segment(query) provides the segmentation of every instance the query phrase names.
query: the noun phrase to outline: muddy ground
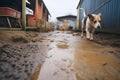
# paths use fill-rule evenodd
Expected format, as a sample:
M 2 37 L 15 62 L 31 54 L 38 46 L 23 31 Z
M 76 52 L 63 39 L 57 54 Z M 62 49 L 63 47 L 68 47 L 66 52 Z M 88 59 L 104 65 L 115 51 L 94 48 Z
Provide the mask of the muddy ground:
M 52 57 L 51 55 L 47 55 L 52 49 L 53 48 L 49 45 L 56 43 L 55 42 L 58 44 L 55 44 L 57 48 L 64 49 L 68 49 L 68 51 L 68 52 L 72 50 L 73 49 L 69 49 L 70 47 L 67 43 L 72 44 L 71 48 L 74 45 L 72 41 L 71 43 L 69 40 L 70 37 L 70 40 L 75 38 L 76 40 L 76 37 L 78 41 L 76 41 L 76 43 L 79 42 L 80 36 L 78 35 L 73 35 L 73 33 L 69 32 L 63 32 L 59 31 L 44 33 L 33 32 L 15 31 L 0 31 L 0 80 L 37 80 L 39 72 L 41 72 L 41 67 L 45 62 L 46 58 L 50 58 Z M 109 47 L 110 47 L 110 50 L 103 49 L 103 54 L 104 52 L 106 56 L 106 53 L 114 55 L 117 58 L 115 59 L 120 59 L 120 36 L 118 35 L 112 34 L 108 34 L 98 33 L 100 34 L 95 34 L 95 36 L 94 41 L 89 42 L 92 43 L 94 43 L 102 46 Z M 74 65 L 75 71 L 76 69 L 75 77 L 77 77 L 77 79 L 75 80 L 80 80 L 78 79 L 81 78 L 83 78 L 82 80 L 86 77 L 85 75 L 89 75 L 90 74 L 85 74 L 83 77 L 82 76 L 83 74 L 76 70 L 80 70 L 83 67 L 86 67 L 86 64 L 78 59 L 81 58 L 83 57 L 80 57 L 79 56 L 85 56 L 87 57 L 92 55 L 90 55 L 82 54 L 78 56 L 78 52 L 74 56 L 79 57 L 80 58 L 78 58 L 76 58 L 74 62 L 79 61 L 81 65 L 83 63 L 83 65 L 81 66 L 75 63 L 73 63 Z M 58 64 L 59 62 L 54 63 L 61 68 L 60 69 L 63 71 L 66 71 L 66 73 L 69 73 L 69 71 L 67 68 L 61 67 L 59 66 L 64 65 L 70 66 L 69 65 L 69 62 L 68 64 L 68 65 L 65 63 Z M 96 77 L 93 78 L 86 78 L 86 80 L 105 80 L 109 80 Z M 64 40 L 53 40 L 57 38 L 57 36 L 61 36 L 60 39 L 62 38 Z M 109 61 L 108 63 L 103 61 L 102 66 L 105 66 L 109 64 Z M 67 62 L 67 61 L 66 59 L 62 59 L 63 62 Z M 73 78 L 69 79 L 62 79 L 65 80 L 74 80 Z M 97 53 L 94 55 L 92 56 L 97 57 L 95 55 L 99 55 L 99 53 Z M 54 76 L 55 75 L 59 72 L 53 72 Z M 54 50 L 57 52 L 54 48 L 53 51 L 51 54 L 55 51 Z M 82 51 L 76 50 L 74 51 L 76 51 L 80 52 Z M 70 69 L 72 73 L 73 70 L 74 69 Z M 120 79 L 119 77 L 114 80 Z M 67 56 L 69 56 L 69 54 L 64 55 Z M 117 68 L 119 70 L 119 64 Z M 82 72 L 86 72 L 88 70 L 86 70 Z M 98 58 L 105 56 L 103 55 Z M 88 59 L 93 59 L 92 57 Z M 56 79 L 54 80 L 58 80 L 60 79 Z M 49 59 L 48 63 L 50 61 Z M 87 39 L 82 39 L 85 40 Z M 65 52 L 60 52 L 63 53 Z M 112 68 L 107 68 L 110 69 Z M 44 68 L 43 71 L 44 73 Z M 41 80 L 43 79 L 38 79 Z M 98 60 L 100 60 L 99 58 Z M 95 61 L 94 63 L 96 63 Z M 94 67 L 93 65 L 92 67 Z M 87 67 L 86 69 L 88 69 Z M 118 72 L 119 75 L 119 71 Z M 65 35 L 67 36 L 64 36 Z M 84 44 L 84 41 L 83 42 Z M 96 50 L 97 52 L 97 49 Z M 119 63 L 119 60 L 118 61 Z M 117 75 L 117 72 L 116 73 Z M 97 75 L 98 77 L 98 74 Z
M 94 38 L 93 42 L 97 43 L 98 44 L 107 46 L 116 47 L 120 47 L 120 38 L 119 34 L 105 33 L 96 32 L 95 34 L 94 32 Z M 75 36 L 80 36 L 80 32 L 77 33 L 77 32 L 70 32 L 70 35 L 72 33 L 74 37 Z M 85 32 L 84 34 L 84 39 L 85 37 Z
M 34 76 L 39 76 L 34 73 L 39 69 L 44 61 L 46 54 L 49 49 L 49 44 L 50 40 L 46 38 L 48 37 L 46 36 L 50 35 L 45 33 L 45 34 L 35 32 L 31 32 L 15 31 L 0 31 L 0 80 L 33 80 L 35 79 Z
M 115 47 L 120 47 L 120 35 L 119 34 L 115 34 L 105 33 L 97 33 L 96 32 L 94 41 L 99 44 L 107 46 L 106 45 L 108 46 Z

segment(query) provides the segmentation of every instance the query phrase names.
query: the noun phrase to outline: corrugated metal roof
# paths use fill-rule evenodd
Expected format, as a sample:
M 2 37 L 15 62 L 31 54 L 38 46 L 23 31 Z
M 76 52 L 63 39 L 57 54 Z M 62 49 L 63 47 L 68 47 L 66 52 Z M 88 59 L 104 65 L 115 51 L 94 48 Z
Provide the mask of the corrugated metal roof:
M 65 15 L 67 16 L 63 16 L 57 17 L 58 20 L 66 18 L 76 18 L 76 16 L 74 15 Z

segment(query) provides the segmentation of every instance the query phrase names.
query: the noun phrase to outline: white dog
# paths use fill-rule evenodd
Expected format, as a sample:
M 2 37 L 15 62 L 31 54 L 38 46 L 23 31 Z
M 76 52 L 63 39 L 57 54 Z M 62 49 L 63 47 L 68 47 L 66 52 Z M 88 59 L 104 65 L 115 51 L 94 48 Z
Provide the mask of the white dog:
M 81 37 L 83 37 L 84 30 L 85 28 L 86 34 L 86 38 L 90 40 L 93 40 L 93 34 L 95 30 L 95 29 L 100 28 L 101 28 L 101 23 L 100 25 L 101 20 L 101 16 L 102 14 L 101 13 L 97 14 L 88 14 L 86 17 L 85 11 L 82 7 L 81 9 L 83 10 L 84 17 L 82 21 L 82 25 L 81 29 L 82 33 L 81 32 Z

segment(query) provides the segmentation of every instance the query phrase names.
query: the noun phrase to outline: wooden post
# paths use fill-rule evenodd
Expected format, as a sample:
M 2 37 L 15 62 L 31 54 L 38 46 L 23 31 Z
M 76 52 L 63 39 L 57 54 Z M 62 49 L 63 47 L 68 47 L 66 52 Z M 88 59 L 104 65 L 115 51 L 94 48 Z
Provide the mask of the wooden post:
M 45 10 L 45 20 L 44 18 L 45 22 L 45 29 L 47 29 L 47 24 L 46 26 L 47 22 L 47 10 Z
M 77 23 L 76 30 L 80 29 L 80 8 L 78 6 L 77 13 Z
M 8 17 L 7 16 L 7 20 L 10 28 L 12 28 L 12 26 Z
M 22 0 L 22 25 L 24 31 L 26 28 L 26 0 Z
M 45 19 L 47 22 L 47 10 L 45 10 Z
M 36 27 L 38 27 L 38 0 L 36 0 Z
M 45 23 L 43 18 L 44 10 L 43 12 L 44 6 L 43 1 L 41 4 L 41 14 L 42 26 L 41 26 L 44 31 L 44 27 Z
M 22 27 L 20 20 L 19 18 L 18 21 L 18 22 L 20 26 L 21 29 Z
M 43 1 L 41 4 L 41 19 L 43 19 Z

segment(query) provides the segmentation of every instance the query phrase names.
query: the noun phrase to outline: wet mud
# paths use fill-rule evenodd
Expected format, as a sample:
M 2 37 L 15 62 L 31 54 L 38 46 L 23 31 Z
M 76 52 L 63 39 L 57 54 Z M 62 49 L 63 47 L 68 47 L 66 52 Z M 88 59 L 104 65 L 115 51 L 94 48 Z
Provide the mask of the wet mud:
M 95 36 L 95 40 L 93 41 L 86 40 L 85 38 L 80 38 L 79 33 L 75 33 L 66 31 L 56 31 L 52 32 L 45 33 L 23 32 L 19 32 L 16 34 L 7 36 L 4 40 L 4 36 L 12 32 L 6 33 L 3 35 L 0 35 L 2 38 L 0 41 L 0 80 L 120 80 L 120 48 L 117 43 L 118 43 L 120 38 L 116 37 L 114 34 L 111 39 L 110 35 L 107 34 L 104 36 L 99 35 Z M 113 37 L 114 37 L 113 43 L 112 40 Z M 116 43 L 114 45 L 114 42 L 118 42 Z M 117 46 L 112 46 L 115 45 Z
M 18 46 L 19 45 L 12 45 L 4 44 L 0 49 L 0 80 L 22 80 L 26 79 L 34 73 L 34 71 L 36 71 L 38 64 L 42 64 L 45 56 L 46 50 L 45 50 L 41 48 L 45 48 L 48 46 L 42 45 L 45 47 L 39 47 L 42 46 L 37 44 L 31 43 L 27 44 L 23 44 Z M 43 51 L 45 52 L 40 52 Z
M 112 34 L 108 33 L 96 33 L 95 35 L 94 42 L 98 43 L 99 44 L 107 46 L 116 47 L 120 48 L 120 38 L 119 34 L 114 34 L 110 33 Z
M 40 74 L 38 80 L 48 80 L 46 79 L 53 80 L 73 80 L 75 79 L 75 75 L 73 74 L 72 61 L 74 57 L 73 58 L 73 53 L 74 49 L 70 46 L 72 46 L 71 42 L 68 41 L 71 40 L 73 41 L 70 36 L 71 36 L 71 34 L 67 34 L 67 32 L 62 32 L 58 31 L 60 32 L 56 31 L 58 32 L 54 32 L 54 35 L 53 33 L 51 37 L 48 38 L 54 39 L 54 42 L 53 42 L 49 45 L 52 49 L 48 51 L 46 60 L 45 61 L 41 69 Z
M 17 33 L 13 31 L 7 32 L 5 30 L 5 34 L 3 31 L 1 36 L 0 34 L 0 38 L 2 36 L 2 39 L 0 39 L 0 80 L 37 80 L 39 74 L 38 73 L 40 72 L 40 68 L 43 63 L 45 59 L 46 54 L 49 48 L 48 44 L 50 43 L 46 40 L 46 38 L 48 35 L 40 33 L 28 32 L 20 32 L 18 31 Z M 34 42 L 31 40 L 36 39 L 36 41 Z M 4 35 L 6 35 L 6 37 L 4 36 L 3 38 L 3 34 Z M 10 34 L 8 35 L 6 34 Z M 43 43 L 44 42 L 46 43 Z
M 112 46 L 97 44 L 95 41 L 90 41 L 83 38 L 82 40 L 78 34 L 74 34 L 66 32 L 57 32 L 57 33 L 52 35 L 51 37 L 54 38 L 54 42 L 51 44 L 49 45 L 53 48 L 49 51 L 48 51 L 47 55 L 51 56 L 46 59 L 41 69 L 40 74 L 38 80 L 48 80 L 46 79 L 53 80 L 119 80 L 120 78 L 120 59 L 119 55 L 120 55 L 118 46 L 117 48 Z M 65 47 L 67 43 L 68 47 Z
M 120 67 L 120 59 L 119 59 L 114 55 L 109 53 L 110 50 L 113 50 L 114 52 L 114 49 L 110 47 L 105 47 L 97 44 L 93 44 L 92 42 L 92 45 L 89 41 L 87 42 L 86 40 L 84 44 L 84 41 L 83 41 L 80 47 L 78 44 L 78 48 L 79 48 L 77 51 L 76 49 L 75 57 L 73 65 L 76 72 L 76 74 L 78 78 L 78 80 L 79 80 L 79 78 L 83 80 L 119 80 L 120 78 L 120 71 L 119 73 Z M 82 50 L 79 50 L 80 48 Z

